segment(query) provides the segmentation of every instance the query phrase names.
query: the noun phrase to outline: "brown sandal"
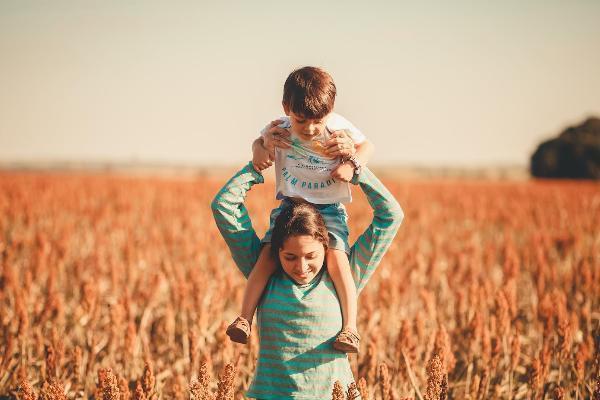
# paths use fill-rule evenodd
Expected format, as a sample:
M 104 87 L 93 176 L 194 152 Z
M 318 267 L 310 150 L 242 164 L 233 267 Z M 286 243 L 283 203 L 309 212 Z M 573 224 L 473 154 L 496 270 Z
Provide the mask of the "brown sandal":
M 360 336 L 358 333 L 347 327 L 346 327 L 338 334 L 332 346 L 337 350 L 347 353 L 358 353 L 360 345 Z
M 251 331 L 251 327 L 249 321 L 242 317 L 238 317 L 227 327 L 226 333 L 230 338 L 234 342 L 243 344 L 247 344 Z

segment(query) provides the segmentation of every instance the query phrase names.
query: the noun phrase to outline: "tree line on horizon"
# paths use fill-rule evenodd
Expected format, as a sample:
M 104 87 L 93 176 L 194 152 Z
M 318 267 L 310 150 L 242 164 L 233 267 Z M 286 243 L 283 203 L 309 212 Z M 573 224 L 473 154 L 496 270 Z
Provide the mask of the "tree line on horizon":
M 566 128 L 558 137 L 547 140 L 541 143 L 532 155 L 530 161 L 530 172 L 533 177 L 542 178 L 592 179 L 600 179 L 600 118 L 590 117 L 580 124 Z

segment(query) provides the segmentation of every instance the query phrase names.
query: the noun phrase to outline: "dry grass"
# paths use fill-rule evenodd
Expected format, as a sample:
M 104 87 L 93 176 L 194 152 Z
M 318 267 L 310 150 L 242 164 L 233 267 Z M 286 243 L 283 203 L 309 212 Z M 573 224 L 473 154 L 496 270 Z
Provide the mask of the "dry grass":
M 247 347 L 232 345 L 224 336 L 224 326 L 238 311 L 244 283 L 213 223 L 208 203 L 223 182 L 204 178 L 181 180 L 78 175 L 0 173 L 0 394 L 24 399 L 220 399 L 239 399 L 250 383 L 257 351 L 256 336 Z M 360 297 L 359 327 L 363 338 L 363 353 L 350 357 L 358 387 L 336 389 L 335 398 L 354 398 L 359 391 L 364 399 L 517 399 L 534 398 L 587 399 L 600 396 L 599 364 L 600 310 L 600 192 L 598 184 L 569 182 L 395 181 L 388 178 L 386 183 L 405 209 L 405 223 L 373 279 Z M 273 187 L 267 184 L 251 190 L 248 205 L 258 231 L 265 232 Z M 372 218 L 363 196 L 355 190 L 355 201 L 348 207 L 353 239 Z

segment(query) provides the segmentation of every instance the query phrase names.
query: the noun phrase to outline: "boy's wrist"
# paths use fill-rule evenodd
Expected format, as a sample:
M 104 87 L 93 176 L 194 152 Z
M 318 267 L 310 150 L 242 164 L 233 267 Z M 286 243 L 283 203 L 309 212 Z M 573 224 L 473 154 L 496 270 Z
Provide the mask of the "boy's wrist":
M 342 158 L 342 163 L 347 163 L 351 165 L 354 171 L 354 175 L 360 175 L 360 174 L 362 170 L 362 166 L 360 161 L 356 155 L 355 153 L 354 155 L 347 157 Z

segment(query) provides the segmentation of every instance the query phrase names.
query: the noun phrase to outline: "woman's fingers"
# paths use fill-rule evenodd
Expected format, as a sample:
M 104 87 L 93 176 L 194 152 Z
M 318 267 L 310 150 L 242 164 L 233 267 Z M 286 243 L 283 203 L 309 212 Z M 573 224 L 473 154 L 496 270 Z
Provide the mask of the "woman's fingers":
M 275 134 L 279 135 L 283 137 L 287 137 L 290 136 L 290 132 L 287 130 L 278 126 L 274 126 L 276 127 L 270 128 L 274 135 Z
M 331 141 L 326 142 L 327 149 L 327 153 L 332 156 L 345 156 L 345 157 L 353 155 L 355 151 L 354 145 L 349 137 L 343 139 L 339 138 L 335 138 L 330 140 Z
M 333 138 L 338 137 L 340 137 L 347 136 L 347 132 L 346 134 L 345 130 L 334 130 L 336 131 L 332 131 L 330 136 Z
M 283 138 L 276 136 L 273 139 L 273 145 L 277 147 L 284 148 L 289 148 L 291 147 L 287 140 Z
M 276 126 L 272 126 L 274 127 L 269 128 L 266 133 L 268 135 L 284 137 L 288 137 L 290 136 L 290 132 L 283 128 Z
M 337 156 L 348 157 L 354 155 L 356 151 L 355 151 L 354 147 L 349 147 L 351 148 L 344 148 L 340 149 L 336 148 L 329 150 L 328 149 L 328 154 L 332 156 Z
M 256 168 L 259 169 L 261 171 L 270 167 L 273 163 L 271 160 L 269 160 L 255 164 L 255 170 Z
M 272 127 L 267 134 L 269 135 L 269 141 L 271 141 L 274 146 L 282 148 L 288 148 L 292 146 L 290 146 L 288 138 L 290 134 L 287 130 L 279 127 Z
M 345 148 L 349 148 L 354 146 L 354 144 L 350 136 L 349 136 L 343 131 L 335 131 L 330 139 L 325 142 L 326 147 L 330 148 L 333 147 L 337 147 L 338 149 Z M 338 145 L 342 144 L 341 147 Z
M 286 130 L 277 126 L 271 126 L 263 136 L 264 140 L 265 147 L 270 149 L 274 146 L 282 148 L 288 148 L 291 146 L 287 143 L 287 139 L 290 133 Z M 272 124 L 276 122 L 278 121 L 273 121 Z
M 339 148 L 339 143 L 341 143 L 337 138 L 333 138 L 326 141 L 324 144 L 327 149 L 330 149 L 335 148 L 335 149 Z
M 340 150 L 336 150 L 326 153 L 330 156 L 335 157 L 348 157 L 354 155 L 354 152 L 353 152 L 349 150 L 338 151 Z

